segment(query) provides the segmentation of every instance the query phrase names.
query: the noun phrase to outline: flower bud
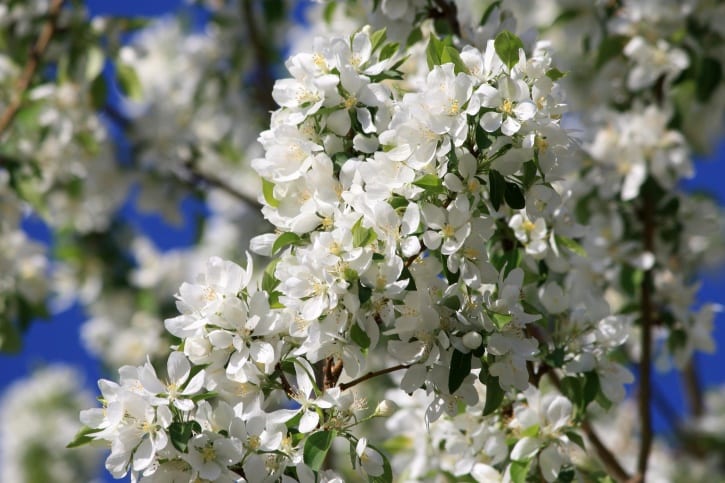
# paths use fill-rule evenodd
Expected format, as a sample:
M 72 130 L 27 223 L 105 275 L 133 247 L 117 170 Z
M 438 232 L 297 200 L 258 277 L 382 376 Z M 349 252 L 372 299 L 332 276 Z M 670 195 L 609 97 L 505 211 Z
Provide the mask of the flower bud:
M 373 415 L 375 417 L 387 417 L 393 414 L 397 409 L 397 405 L 393 402 L 389 400 L 385 399 L 378 403 Z
M 472 331 L 465 334 L 462 339 L 463 345 L 467 348 L 472 350 L 476 349 L 481 346 L 482 341 L 482 337 L 480 333 Z

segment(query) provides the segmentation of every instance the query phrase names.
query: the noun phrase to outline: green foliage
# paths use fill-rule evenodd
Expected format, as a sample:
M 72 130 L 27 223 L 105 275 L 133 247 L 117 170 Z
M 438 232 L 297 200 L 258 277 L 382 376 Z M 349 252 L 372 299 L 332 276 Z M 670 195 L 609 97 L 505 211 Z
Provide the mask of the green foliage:
M 524 48 L 523 42 L 514 34 L 508 31 L 504 30 L 497 35 L 494 41 L 494 47 L 496 52 L 504 64 L 510 69 L 519 61 L 519 50 Z
M 464 353 L 454 348 L 451 358 L 448 385 L 449 394 L 454 394 L 460 387 L 465 379 L 471 372 L 472 352 Z
M 99 431 L 99 429 L 91 428 L 87 426 L 82 426 L 71 441 L 66 445 L 66 448 L 75 448 L 83 446 L 90 443 L 94 440 L 92 437 L 93 434 Z
M 169 426 L 169 435 L 172 445 L 179 451 L 183 453 L 188 452 L 188 442 L 194 434 L 197 434 L 201 432 L 201 428 L 198 422 L 194 421 L 188 421 L 184 422 L 174 421 Z
M 433 69 L 434 66 L 449 63 L 453 63 L 455 73 L 467 73 L 468 70 L 460 56 L 458 50 L 452 45 L 452 41 L 450 35 L 441 40 L 434 35 L 430 35 L 429 42 L 426 51 L 426 58 L 429 69 Z
M 334 439 L 337 435 L 336 430 L 328 430 L 324 431 L 319 431 L 312 434 L 306 440 L 303 451 L 303 460 L 309 467 L 316 471 L 320 470 Z

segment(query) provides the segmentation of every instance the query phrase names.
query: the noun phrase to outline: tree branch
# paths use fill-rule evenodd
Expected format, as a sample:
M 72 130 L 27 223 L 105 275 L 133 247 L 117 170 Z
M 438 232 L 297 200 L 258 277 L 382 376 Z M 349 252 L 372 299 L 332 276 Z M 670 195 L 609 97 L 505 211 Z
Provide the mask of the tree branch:
M 698 418 L 702 416 L 704 412 L 704 404 L 702 390 L 696 362 L 695 358 L 693 354 L 687 364 L 684 368 L 682 374 L 682 381 L 685 389 L 685 393 L 687 397 L 691 415 L 695 418 Z
M 409 368 L 412 364 L 401 364 L 388 368 L 383 369 L 376 371 L 372 371 L 356 379 L 350 381 L 346 383 L 343 383 L 338 386 L 342 391 L 346 390 L 356 385 L 378 376 L 394 372 L 403 369 Z
M 240 0 L 240 11 L 242 18 L 246 25 L 252 50 L 255 58 L 255 62 L 258 68 L 258 79 L 255 85 L 255 94 L 258 102 L 264 107 L 267 112 L 275 110 L 277 105 L 272 96 L 274 81 L 270 66 L 269 51 L 266 46 L 269 40 L 261 35 L 254 11 L 254 2 L 251 0 Z
M 615 456 L 599 438 L 594 429 L 584 415 L 581 423 L 581 427 L 590 442 L 595 449 L 596 453 L 608 474 L 620 482 L 626 482 L 630 480 L 630 476 L 627 472 L 621 465 Z M 546 371 L 555 387 L 561 392 L 561 382 L 558 376 L 554 370 L 550 370 Z
M 581 427 L 590 442 L 594 447 L 597 454 L 608 474 L 620 482 L 625 482 L 631 479 L 629 475 L 620 464 L 616 457 L 613 454 L 599 438 L 594 429 L 586 419 L 582 421 Z
M 638 453 L 637 474 L 632 481 L 644 481 L 653 439 L 652 428 L 652 418 L 650 408 L 650 401 L 652 397 L 651 363 L 652 353 L 652 331 L 654 323 L 652 293 L 653 284 L 652 269 L 646 271 L 640 286 L 641 334 L 641 353 L 639 367 L 639 373 L 640 381 L 638 395 L 638 407 L 641 429 L 639 455 Z M 643 250 L 654 253 L 655 228 L 654 219 L 654 203 L 647 189 L 643 187 L 642 195 L 643 201 L 640 217 L 643 224 Z
M 184 180 L 196 186 L 200 182 L 206 183 L 210 186 L 220 189 L 248 205 L 251 208 L 257 211 L 261 210 L 262 206 L 257 200 L 246 194 L 239 191 L 221 179 L 212 176 L 201 171 L 192 164 L 190 163 L 185 163 L 184 168 L 185 166 L 190 179 Z
M 38 38 L 30 51 L 28 60 L 18 80 L 16 89 L 10 102 L 5 111 L 0 118 L 0 137 L 8 129 L 21 107 L 22 107 L 24 95 L 29 88 L 43 56 L 56 30 L 57 22 L 64 0 L 52 0 L 49 8 L 47 20 L 43 26 Z

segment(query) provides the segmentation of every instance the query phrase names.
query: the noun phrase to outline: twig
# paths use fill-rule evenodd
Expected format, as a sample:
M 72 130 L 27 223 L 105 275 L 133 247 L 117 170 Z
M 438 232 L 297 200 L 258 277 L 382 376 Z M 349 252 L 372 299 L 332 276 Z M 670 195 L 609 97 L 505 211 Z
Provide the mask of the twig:
M 685 393 L 687 397 L 690 410 L 692 416 L 698 418 L 702 416 L 704 412 L 704 404 L 699 375 L 697 369 L 696 361 L 693 354 L 684 369 L 682 373 L 683 384 L 685 388 Z
M 201 181 L 211 186 L 222 190 L 246 204 L 250 207 L 257 211 L 261 210 L 262 206 L 257 200 L 246 194 L 237 190 L 233 187 L 222 180 L 202 172 L 191 163 L 185 163 L 185 167 L 191 179 L 185 181 L 195 184 Z
M 403 369 L 409 368 L 412 364 L 400 364 L 392 367 L 370 372 L 358 378 L 345 383 L 340 384 L 339 387 L 342 391 L 373 378 L 378 376 L 394 372 Z
M 640 379 L 638 395 L 638 408 L 641 428 L 640 447 L 638 456 L 637 471 L 634 481 L 644 481 L 647 470 L 648 461 L 651 450 L 653 436 L 652 431 L 652 417 L 650 409 L 650 402 L 652 395 L 651 364 L 652 353 L 652 329 L 654 324 L 653 315 L 652 288 L 653 284 L 652 275 L 652 269 L 646 271 L 641 284 L 640 304 L 641 316 L 641 353 L 639 367 L 639 375 Z M 640 215 L 643 226 L 643 249 L 654 254 L 654 244 L 655 230 L 653 201 L 645 188 L 643 192 L 643 203 Z
M 587 420 L 583 420 L 581 426 L 587 438 L 595 449 L 599 458 L 604 466 L 608 474 L 620 482 L 630 481 L 631 479 L 629 475 L 620 464 L 616 457 L 613 454 L 599 438 L 590 424 Z
M 282 365 L 278 363 L 275 367 L 276 371 L 278 371 L 280 375 L 280 380 L 284 390 L 288 397 L 293 398 L 296 394 L 296 392 L 287 379 L 281 366 Z
M 334 357 L 327 357 L 325 361 L 323 368 L 323 388 L 328 389 L 334 387 L 337 383 L 342 372 L 343 366 L 343 362 L 341 359 L 336 361 Z
M 33 78 L 40 64 L 41 59 L 45 52 L 56 30 L 57 22 L 64 0 L 52 0 L 49 8 L 47 21 L 44 24 L 37 40 L 31 49 L 28 60 L 18 80 L 17 86 L 12 99 L 0 118 L 0 137 L 6 131 L 22 106 L 24 96 L 31 84 Z
M 257 99 L 267 112 L 275 110 L 277 107 L 276 103 L 272 97 L 274 79 L 271 72 L 269 58 L 269 51 L 266 46 L 269 42 L 269 38 L 263 38 L 259 31 L 253 6 L 255 2 L 251 0 L 240 0 L 240 12 L 249 34 L 249 40 L 254 54 L 259 76 L 255 86 Z
M 581 423 L 581 427 L 590 442 L 594 447 L 598 457 L 604 466 L 608 474 L 620 482 L 625 482 L 630 481 L 631 477 L 621 465 L 615 456 L 599 438 L 595 431 L 584 415 Z M 548 370 L 548 374 L 555 387 L 561 392 L 561 382 L 558 376 L 554 370 Z

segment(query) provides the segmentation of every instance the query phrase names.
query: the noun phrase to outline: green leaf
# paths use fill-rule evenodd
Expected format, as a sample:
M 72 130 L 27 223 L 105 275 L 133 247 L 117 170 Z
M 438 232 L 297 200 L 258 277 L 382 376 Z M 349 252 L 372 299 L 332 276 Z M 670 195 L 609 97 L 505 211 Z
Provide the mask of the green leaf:
M 316 471 L 320 469 L 331 446 L 332 442 L 336 436 L 336 430 L 330 430 L 328 431 L 321 431 L 311 434 L 306 440 L 303 451 L 303 460 L 309 467 Z
M 484 12 L 479 22 L 479 26 L 483 26 L 488 20 L 492 14 L 496 7 L 499 7 L 501 3 L 501 0 L 496 0 L 489 5 Z
M 275 259 L 267 265 L 264 271 L 261 285 L 261 289 L 270 295 L 279 284 L 279 280 L 275 276 L 276 266 L 280 259 Z
M 498 55 L 504 64 L 510 69 L 519 61 L 519 49 L 523 49 L 523 43 L 519 37 L 508 31 L 504 30 L 497 35 L 494 41 L 495 50 Z
M 105 62 L 105 56 L 103 50 L 99 47 L 95 45 L 88 46 L 86 53 L 86 59 L 84 76 L 85 80 L 90 81 L 98 77 L 102 72 Z
M 471 372 L 471 367 L 472 353 L 463 353 L 454 348 L 451 358 L 450 372 L 449 373 L 448 387 L 450 394 L 452 394 L 459 389 L 465 379 Z
M 510 466 L 510 470 L 511 480 L 514 483 L 525 483 L 528 474 L 531 466 L 532 460 L 523 462 L 519 461 L 513 461 Z
M 525 199 L 523 193 L 521 189 L 516 183 L 510 182 L 506 182 L 505 185 L 504 197 L 506 202 L 511 208 L 516 209 L 521 209 L 525 208 Z
M 495 210 L 499 210 L 499 209 L 503 202 L 506 190 L 506 182 L 503 176 L 497 171 L 493 169 L 489 171 L 489 180 L 490 200 Z
M 90 88 L 91 104 L 95 110 L 100 110 L 106 105 L 108 94 L 107 82 L 103 75 L 99 74 L 91 83 Z
M 405 451 L 414 447 L 414 442 L 410 437 L 403 435 L 396 435 L 386 440 L 382 445 L 384 449 L 393 454 Z
M 369 228 L 364 228 L 362 225 L 363 216 L 352 226 L 353 246 L 357 248 L 360 247 L 365 246 L 373 242 L 377 238 L 377 234 L 373 229 Z
M 371 298 L 372 294 L 372 289 L 364 285 L 360 284 L 358 284 L 358 298 L 361 304 L 363 304 L 367 302 Z
M 373 52 L 377 50 L 385 41 L 387 39 L 387 35 L 386 28 L 384 28 L 374 32 L 370 35 L 370 39 L 372 46 Z
M 562 246 L 566 248 L 576 254 L 582 257 L 588 256 L 585 250 L 579 243 L 572 239 L 561 235 L 555 235 L 555 240 L 558 246 Z
M 477 123 L 476 126 L 475 135 L 476 147 L 478 150 L 480 152 L 486 149 L 492 145 L 492 142 L 490 138 L 488 133 L 481 127 L 480 123 Z
M 491 414 L 498 409 L 503 401 L 505 393 L 501 387 L 499 382 L 499 378 L 488 374 L 485 381 L 486 389 L 486 399 L 483 412 L 483 417 Z
M 199 425 L 194 421 L 180 422 L 176 421 L 169 424 L 169 435 L 173 446 L 180 452 L 185 453 L 188 451 L 188 442 L 193 435 L 194 424 Z
M 451 295 L 444 298 L 440 301 L 440 305 L 442 305 L 454 311 L 459 310 L 461 306 L 461 302 L 459 297 L 455 295 Z
M 262 177 L 262 190 L 264 199 L 267 204 L 276 209 L 279 205 L 279 201 L 274 198 L 273 190 L 275 185 L 270 181 Z
M 639 291 L 644 278 L 644 271 L 626 264 L 623 264 L 620 269 L 619 281 L 622 291 L 629 295 L 633 296 L 640 292 Z
M 700 64 L 696 86 L 696 96 L 699 102 L 706 102 L 713 94 L 720 84 L 723 77 L 723 72 L 721 64 L 717 59 L 710 57 L 705 57 Z
M 450 45 L 444 45 L 443 49 L 441 53 L 441 64 L 453 63 L 454 67 L 454 73 L 469 73 L 468 69 L 460 56 L 459 52 L 454 46 Z
M 399 43 L 395 42 L 391 42 L 393 43 L 388 43 L 383 46 L 379 55 L 379 60 L 385 60 L 391 57 L 397 53 L 399 49 Z
M 141 83 L 134 68 L 127 64 L 121 63 L 116 63 L 116 79 L 123 94 L 133 100 L 140 100 L 142 97 L 143 91 Z
M 383 474 L 379 476 L 368 476 L 368 483 L 393 483 L 393 475 L 392 468 L 390 462 L 385 454 L 375 446 L 368 444 L 368 447 L 380 454 L 383 460 Z
M 262 4 L 264 15 L 268 23 L 272 23 L 277 22 L 285 18 L 285 4 L 284 0 L 265 0 Z
M 273 244 L 272 249 L 272 255 L 276 254 L 280 251 L 286 247 L 290 245 L 296 245 L 300 244 L 302 240 L 300 236 L 295 233 L 291 232 L 284 232 L 279 235 Z
M 493 312 L 489 312 L 490 317 L 499 330 L 503 329 L 507 325 L 512 321 L 513 317 L 512 315 Z
M 406 47 L 409 47 L 414 44 L 422 40 L 423 36 L 420 27 L 417 27 L 411 31 L 406 40 Z
M 556 68 L 552 68 L 546 72 L 546 76 L 550 78 L 552 81 L 556 81 L 566 76 L 566 73 L 563 72 Z
M 621 54 L 628 40 L 628 38 L 622 35 L 614 35 L 605 38 L 599 46 L 596 64 L 597 69 L 601 67 L 608 62 L 608 61 Z
M 434 35 L 430 34 L 428 45 L 426 49 L 426 57 L 427 63 L 429 70 L 432 70 L 434 66 L 443 64 L 441 58 L 444 46 L 443 42 Z
M 583 400 L 582 405 L 582 409 L 586 409 L 589 404 L 590 403 L 595 400 L 600 390 L 600 384 L 599 377 L 596 371 L 592 370 L 584 373 L 584 382 L 582 390 L 582 394 Z
M 350 330 L 350 337 L 357 345 L 363 349 L 369 348 L 371 343 L 370 337 L 362 330 L 358 324 L 354 323 L 353 324 Z
M 101 429 L 91 428 L 87 426 L 83 426 L 76 434 L 71 442 L 66 445 L 66 448 L 74 448 L 83 446 L 90 443 L 95 439 L 90 436 L 97 432 Z
M 332 22 L 334 14 L 335 11 L 337 6 L 337 2 L 330 2 L 326 4 L 326 5 L 323 12 L 323 18 L 325 22 L 329 25 Z
M 197 402 L 203 400 L 213 399 L 214 398 L 218 396 L 218 393 L 213 391 L 209 391 L 204 393 L 198 394 L 191 397 L 192 401 Z
M 581 406 L 581 402 L 583 398 L 582 393 L 582 386 L 581 381 L 579 378 L 572 376 L 567 376 L 561 380 L 560 385 L 561 392 L 576 406 L 579 407 Z
M 4 314 L 0 316 L 0 352 L 7 353 L 19 353 L 22 347 L 22 339 L 16 325 Z
M 412 183 L 414 185 L 424 189 L 428 194 L 438 194 L 442 193 L 446 190 L 443 186 L 442 181 L 437 175 L 433 174 L 427 174 Z
M 575 431 L 571 430 L 572 431 L 566 431 L 565 434 L 568 438 L 570 440 L 582 449 L 586 451 L 586 448 L 585 443 L 581 435 Z

